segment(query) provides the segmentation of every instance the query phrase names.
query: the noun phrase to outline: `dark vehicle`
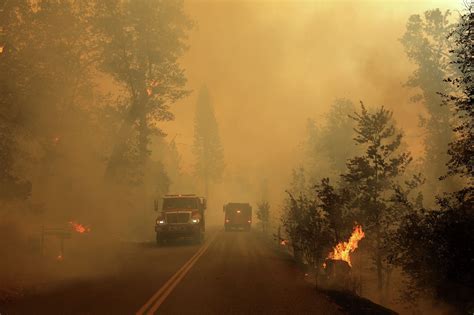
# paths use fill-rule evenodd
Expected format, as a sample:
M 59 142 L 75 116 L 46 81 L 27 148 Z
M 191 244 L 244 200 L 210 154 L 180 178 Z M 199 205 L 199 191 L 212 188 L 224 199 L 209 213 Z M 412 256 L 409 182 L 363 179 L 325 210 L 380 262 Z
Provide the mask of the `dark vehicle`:
M 157 244 L 161 244 L 164 242 L 181 238 L 192 238 L 197 244 L 203 241 L 205 229 L 205 218 L 204 214 L 206 207 L 206 201 L 204 198 L 193 195 L 166 195 L 163 199 L 161 212 L 158 218 L 157 218 L 155 227 Z M 155 200 L 155 211 L 158 211 L 158 205 Z
M 249 231 L 251 227 L 252 217 L 252 207 L 247 203 L 229 203 L 223 206 L 223 210 L 225 213 L 225 222 L 224 224 L 226 232 L 232 229 L 240 229 L 244 230 Z

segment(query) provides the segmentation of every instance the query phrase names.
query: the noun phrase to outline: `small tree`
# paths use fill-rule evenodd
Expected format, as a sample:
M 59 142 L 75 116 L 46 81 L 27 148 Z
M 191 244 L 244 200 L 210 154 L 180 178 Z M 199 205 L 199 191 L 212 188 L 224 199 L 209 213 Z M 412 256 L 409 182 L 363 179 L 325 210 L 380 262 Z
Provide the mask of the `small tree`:
M 261 223 L 263 232 L 266 233 L 268 226 L 270 215 L 270 205 L 268 201 L 262 201 L 256 206 L 258 206 L 257 213 L 257 217 Z
M 288 193 L 290 202 L 286 214 L 283 219 L 283 225 L 290 239 L 294 254 L 294 258 L 298 263 L 307 265 L 315 275 L 317 280 L 319 267 L 324 259 L 328 249 L 332 243 L 333 239 L 328 222 L 324 214 L 318 206 L 316 202 L 307 196 L 301 194 L 297 199 L 290 193 Z
M 350 186 L 354 194 L 354 204 L 359 210 L 360 220 L 367 232 L 367 239 L 372 247 L 372 257 L 376 267 L 379 293 L 383 294 L 383 289 L 388 283 L 388 267 L 385 263 L 388 255 L 387 241 L 397 227 L 396 223 L 403 213 L 400 213 L 393 196 L 396 192 L 395 187 L 400 180 L 411 160 L 409 153 L 399 151 L 402 137 L 401 133 L 397 132 L 392 117 L 392 113 L 383 107 L 378 108 L 373 112 L 369 112 L 361 102 L 361 112 L 351 117 L 357 122 L 355 142 L 364 149 L 364 153 L 349 160 L 347 164 L 348 170 L 341 178 Z

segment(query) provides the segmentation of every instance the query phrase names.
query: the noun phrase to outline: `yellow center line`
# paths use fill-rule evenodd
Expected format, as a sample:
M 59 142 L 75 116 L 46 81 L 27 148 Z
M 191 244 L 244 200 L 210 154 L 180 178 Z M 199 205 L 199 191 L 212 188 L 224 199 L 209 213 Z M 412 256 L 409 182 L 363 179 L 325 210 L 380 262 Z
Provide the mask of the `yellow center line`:
M 161 288 L 137 311 L 136 315 L 153 314 L 158 309 L 168 296 L 182 279 L 189 271 L 197 260 L 201 257 L 213 241 L 216 235 L 214 235 L 211 240 L 204 245 L 182 266 Z M 147 311 L 145 310 L 150 309 Z

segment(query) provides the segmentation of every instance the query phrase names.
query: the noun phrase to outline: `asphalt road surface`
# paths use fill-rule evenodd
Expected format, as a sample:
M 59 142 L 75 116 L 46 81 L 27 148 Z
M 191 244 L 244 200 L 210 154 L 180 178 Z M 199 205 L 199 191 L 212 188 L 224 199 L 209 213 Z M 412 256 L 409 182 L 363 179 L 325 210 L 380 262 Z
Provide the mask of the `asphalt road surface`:
M 206 241 L 201 245 L 192 245 L 184 243 L 173 244 L 160 247 L 150 243 L 129 245 L 118 254 L 117 259 L 118 271 L 104 277 L 95 277 L 68 282 L 63 285 L 39 294 L 34 294 L 0 306 L 0 315 L 21 314 L 268 314 L 342 314 L 339 308 L 324 295 L 319 293 L 302 279 L 292 263 L 274 249 L 257 232 L 225 232 L 221 230 L 207 231 Z

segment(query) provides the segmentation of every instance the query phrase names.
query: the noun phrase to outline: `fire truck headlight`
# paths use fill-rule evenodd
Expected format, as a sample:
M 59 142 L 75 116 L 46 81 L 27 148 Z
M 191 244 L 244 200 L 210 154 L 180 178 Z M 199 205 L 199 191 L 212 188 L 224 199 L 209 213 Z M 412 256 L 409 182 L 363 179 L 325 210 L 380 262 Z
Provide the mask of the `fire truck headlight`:
M 161 225 L 165 223 L 165 221 L 161 219 L 157 219 L 156 223 L 157 225 Z
M 201 221 L 197 218 L 195 218 L 190 221 L 194 224 L 196 224 L 200 222 Z

